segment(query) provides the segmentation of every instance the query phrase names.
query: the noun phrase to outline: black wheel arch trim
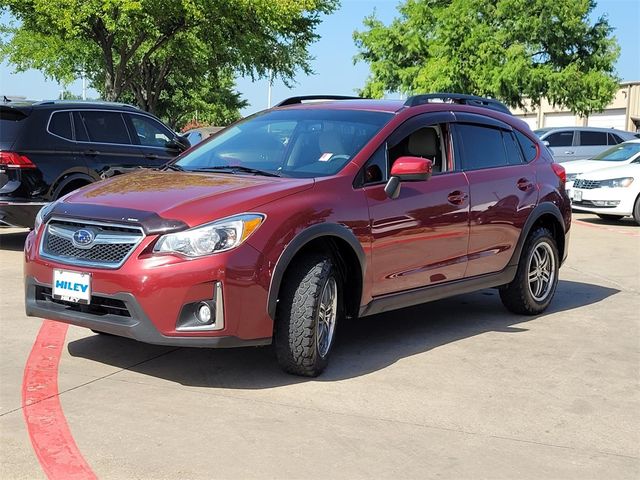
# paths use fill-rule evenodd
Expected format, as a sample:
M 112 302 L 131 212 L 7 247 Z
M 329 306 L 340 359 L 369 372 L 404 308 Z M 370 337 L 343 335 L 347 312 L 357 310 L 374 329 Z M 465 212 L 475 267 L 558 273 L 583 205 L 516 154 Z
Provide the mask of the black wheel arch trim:
M 567 235 L 568 229 L 560 210 L 554 203 L 548 202 L 537 205 L 529 215 L 523 228 L 508 265 L 511 266 L 516 266 L 518 265 L 524 244 L 529 235 L 534 224 L 544 215 L 549 214 L 553 215 L 562 228 L 562 234 L 566 236 Z M 566 258 L 566 239 L 564 245 L 565 245 L 562 257 L 561 262 Z
M 89 185 L 97 180 L 91 176 L 85 173 L 79 172 L 74 172 L 70 173 L 66 173 L 62 178 L 57 181 L 53 190 L 52 199 L 56 200 L 68 185 L 75 181 L 81 180 L 86 181 Z
M 324 223 L 311 226 L 296 235 L 281 253 L 271 276 L 268 297 L 267 310 L 270 317 L 275 320 L 278 296 L 285 273 L 292 260 L 299 251 L 306 245 L 312 241 L 321 237 L 336 237 L 347 242 L 357 256 L 361 268 L 362 278 L 364 281 L 366 266 L 366 257 L 362 246 L 356 237 L 350 229 L 342 224 L 332 223 Z

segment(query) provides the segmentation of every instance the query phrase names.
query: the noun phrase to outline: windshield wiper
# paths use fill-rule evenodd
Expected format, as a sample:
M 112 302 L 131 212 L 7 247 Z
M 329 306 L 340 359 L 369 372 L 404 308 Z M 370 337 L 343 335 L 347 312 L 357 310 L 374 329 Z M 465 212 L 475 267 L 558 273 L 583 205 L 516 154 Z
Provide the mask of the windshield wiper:
M 184 168 L 176 164 L 166 164 L 159 169 L 164 171 L 167 170 L 181 171 L 185 171 Z
M 231 173 L 233 174 L 239 172 L 252 173 L 250 174 L 272 177 L 280 177 L 280 175 L 276 173 L 272 172 L 248 167 L 236 165 L 228 165 L 224 166 L 214 166 L 198 168 L 190 171 L 219 171 L 225 173 Z

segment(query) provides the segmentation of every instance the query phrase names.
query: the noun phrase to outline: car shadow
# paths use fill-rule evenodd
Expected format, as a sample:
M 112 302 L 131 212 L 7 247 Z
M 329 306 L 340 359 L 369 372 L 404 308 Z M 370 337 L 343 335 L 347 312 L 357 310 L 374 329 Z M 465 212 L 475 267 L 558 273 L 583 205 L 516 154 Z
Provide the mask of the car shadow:
M 497 290 L 487 290 L 347 322 L 339 329 L 330 365 L 320 378 L 310 379 L 287 375 L 279 370 L 272 347 L 223 349 L 170 348 L 143 344 L 123 338 L 101 335 L 94 335 L 70 342 L 67 347 L 70 355 L 111 365 L 126 370 L 187 386 L 238 389 L 264 389 L 310 381 L 332 382 L 357 377 L 385 368 L 401 359 L 432 350 L 440 346 L 488 332 L 499 332 L 506 335 L 527 333 L 527 323 L 543 316 L 597 303 L 619 292 L 619 290 L 586 283 L 560 280 L 555 298 L 547 312 L 537 317 L 520 316 L 509 313 L 502 307 Z M 133 365 L 131 358 L 139 358 L 142 354 L 148 359 Z
M 603 219 L 599 217 L 594 214 L 593 217 L 586 217 L 582 216 L 576 219 L 581 222 L 596 225 L 610 226 L 627 227 L 635 227 L 638 225 L 633 218 L 629 216 L 619 219 L 607 220 L 609 219 Z
M 24 248 L 24 243 L 29 232 L 27 229 L 21 230 L 16 229 L 12 227 L 4 227 L 0 229 L 0 250 L 15 251 L 22 251 Z

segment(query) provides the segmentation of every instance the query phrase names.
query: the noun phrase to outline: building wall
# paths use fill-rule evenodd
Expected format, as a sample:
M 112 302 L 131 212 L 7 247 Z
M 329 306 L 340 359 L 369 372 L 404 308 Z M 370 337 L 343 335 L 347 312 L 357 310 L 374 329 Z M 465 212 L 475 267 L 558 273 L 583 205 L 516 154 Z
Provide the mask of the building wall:
M 513 114 L 528 123 L 532 129 L 546 127 L 577 126 L 589 126 L 620 129 L 630 131 L 640 131 L 640 81 L 622 83 L 613 100 L 603 112 L 595 113 L 586 118 L 576 115 L 565 109 L 558 108 L 543 100 L 539 108 L 533 107 L 529 101 L 525 101 L 525 109 L 512 109 Z

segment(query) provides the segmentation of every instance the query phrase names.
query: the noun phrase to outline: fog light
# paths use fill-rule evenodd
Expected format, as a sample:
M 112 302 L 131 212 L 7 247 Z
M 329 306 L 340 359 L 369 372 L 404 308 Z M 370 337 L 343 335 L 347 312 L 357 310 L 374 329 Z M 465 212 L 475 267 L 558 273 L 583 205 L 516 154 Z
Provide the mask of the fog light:
M 203 324 L 209 324 L 212 318 L 212 314 L 211 307 L 207 303 L 201 302 L 198 306 L 196 312 L 196 316 L 199 322 Z

